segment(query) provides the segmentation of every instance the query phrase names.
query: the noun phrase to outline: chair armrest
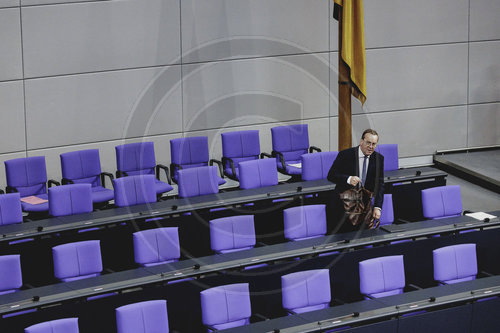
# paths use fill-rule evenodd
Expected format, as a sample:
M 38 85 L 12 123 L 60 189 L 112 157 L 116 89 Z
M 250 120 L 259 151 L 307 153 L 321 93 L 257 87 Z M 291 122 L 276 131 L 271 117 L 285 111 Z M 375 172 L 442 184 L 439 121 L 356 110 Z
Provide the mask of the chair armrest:
M 115 174 L 116 174 L 116 178 L 119 178 L 128 176 L 127 172 L 123 171 L 117 170 Z
M 423 289 L 419 286 L 414 284 L 409 284 L 407 285 L 408 289 L 415 290 L 419 290 Z
M 282 166 L 282 170 L 285 171 L 286 171 L 286 167 L 284 158 L 282 153 L 273 150 L 272 153 L 272 157 L 278 157 L 280 161 Z
M 167 180 L 168 184 L 171 184 L 171 179 L 169 171 L 169 168 L 166 166 L 161 164 L 157 164 L 155 168 L 155 171 L 157 179 L 160 180 L 160 176 L 159 171 L 160 169 L 164 170 Z
M 114 177 L 111 173 L 105 172 L 101 172 L 100 176 L 101 182 L 101 184 L 104 188 L 105 186 L 105 177 L 109 177 L 111 184 Z
M 262 152 L 260 155 L 260 159 L 263 159 L 265 157 L 269 158 L 273 158 L 272 154 L 266 153 L 267 152 Z
M 178 164 L 174 163 L 171 163 L 170 166 L 170 171 L 171 179 L 175 181 L 173 182 L 177 182 L 175 178 L 175 171 L 177 170 L 181 170 L 182 168 L 182 166 Z
M 315 146 L 310 146 L 309 149 L 309 153 L 310 153 L 314 152 L 312 151 L 321 152 L 321 149 Z
M 213 166 L 214 163 L 218 165 L 218 167 L 221 179 L 222 178 L 224 178 L 223 168 L 222 166 L 222 162 L 218 160 L 214 159 L 210 159 L 209 164 L 211 166 Z
M 224 157 L 222 157 L 222 164 L 225 165 L 227 164 L 225 163 L 229 163 L 230 167 L 231 167 L 232 175 L 235 179 L 236 177 L 236 173 L 234 165 L 234 161 L 230 158 Z
M 48 181 L 48 185 L 49 189 L 52 185 L 57 186 L 58 186 L 62 185 L 58 182 L 52 179 L 49 179 Z
M 6 193 L 16 193 L 19 191 L 16 188 L 8 185 L 6 187 Z
M 263 321 L 268 320 L 270 319 L 258 313 L 254 313 L 253 315 L 252 313 L 251 319 L 252 317 L 255 318 L 260 319 L 260 321 Z
M 474 212 L 469 210 L 464 210 L 462 214 L 463 215 L 469 214 Z
M 65 185 L 70 184 L 74 184 L 74 181 L 70 179 L 64 178 L 62 178 L 61 181 L 62 184 Z
M 4 191 L 0 189 L 0 194 L 5 194 L 5 192 Z

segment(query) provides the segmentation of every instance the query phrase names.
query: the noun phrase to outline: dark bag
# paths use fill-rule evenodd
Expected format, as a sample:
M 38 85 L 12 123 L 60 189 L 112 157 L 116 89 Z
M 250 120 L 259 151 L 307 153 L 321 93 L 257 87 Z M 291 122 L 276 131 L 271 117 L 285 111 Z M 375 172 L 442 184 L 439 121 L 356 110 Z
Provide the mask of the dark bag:
M 342 201 L 346 215 L 350 222 L 355 226 L 365 224 L 369 228 L 376 228 L 380 224 L 379 220 L 375 220 L 373 217 L 372 197 L 373 193 L 363 187 L 358 188 L 352 188 L 340 193 L 340 198 Z

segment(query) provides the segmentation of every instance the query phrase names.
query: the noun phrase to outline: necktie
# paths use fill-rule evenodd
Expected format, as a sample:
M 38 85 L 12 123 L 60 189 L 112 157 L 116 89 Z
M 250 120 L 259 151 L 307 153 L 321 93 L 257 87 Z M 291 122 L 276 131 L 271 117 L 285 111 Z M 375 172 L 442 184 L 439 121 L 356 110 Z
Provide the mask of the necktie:
M 367 160 L 368 156 L 365 155 L 364 157 L 362 169 L 362 173 L 361 180 L 364 187 L 365 184 L 366 177 L 367 167 L 366 169 L 367 164 Z

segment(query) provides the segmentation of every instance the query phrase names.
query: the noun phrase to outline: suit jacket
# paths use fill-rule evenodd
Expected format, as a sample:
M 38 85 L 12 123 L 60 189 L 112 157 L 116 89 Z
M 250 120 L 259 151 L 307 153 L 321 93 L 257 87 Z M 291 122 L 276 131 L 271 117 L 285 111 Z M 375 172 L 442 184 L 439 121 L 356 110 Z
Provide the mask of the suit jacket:
M 340 193 L 348 189 L 353 188 L 354 187 L 346 182 L 349 176 L 359 176 L 359 169 L 358 146 L 357 146 L 339 152 L 339 153 L 328 173 L 327 179 L 336 184 L 335 192 Z M 369 158 L 369 162 L 365 184 L 365 188 L 373 192 L 375 198 L 374 203 L 374 207 L 382 208 L 384 189 L 384 157 L 380 154 L 374 151 Z

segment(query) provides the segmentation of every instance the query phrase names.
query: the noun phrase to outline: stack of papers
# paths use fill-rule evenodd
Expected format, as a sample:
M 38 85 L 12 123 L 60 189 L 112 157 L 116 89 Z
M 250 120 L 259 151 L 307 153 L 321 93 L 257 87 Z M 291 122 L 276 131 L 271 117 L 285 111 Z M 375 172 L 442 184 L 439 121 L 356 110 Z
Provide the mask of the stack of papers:
M 34 196 L 27 196 L 29 197 L 24 197 L 20 199 L 21 201 L 29 204 L 36 205 L 48 202 L 48 200 L 39 198 L 40 197 Z
M 489 218 L 490 220 L 494 218 L 496 218 L 496 216 L 482 212 L 477 212 L 473 213 L 469 213 L 465 214 L 465 215 L 473 218 L 479 220 L 483 221 L 485 218 Z

